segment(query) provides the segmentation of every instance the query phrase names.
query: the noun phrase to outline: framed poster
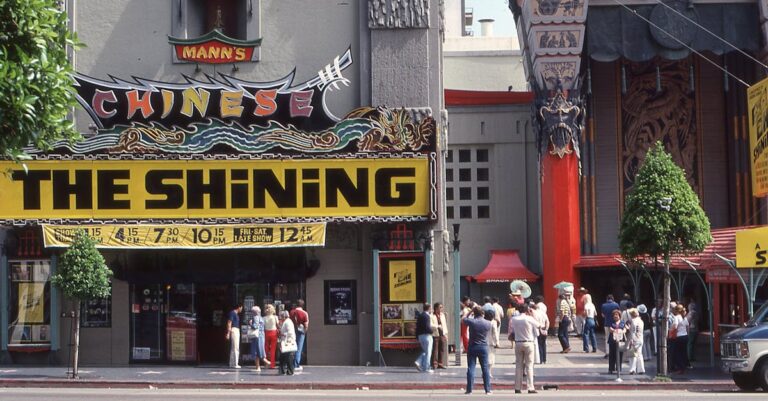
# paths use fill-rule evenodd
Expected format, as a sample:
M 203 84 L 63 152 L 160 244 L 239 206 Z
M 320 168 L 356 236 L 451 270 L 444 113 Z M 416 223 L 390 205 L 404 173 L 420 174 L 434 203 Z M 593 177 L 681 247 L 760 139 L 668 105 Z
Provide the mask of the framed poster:
M 21 259 L 8 261 L 9 277 L 4 278 L 7 284 L 9 302 L 2 307 L 7 307 L 8 313 L 6 323 L 9 331 L 8 340 L 8 346 L 12 349 L 18 349 L 33 346 L 49 346 L 51 342 L 51 286 L 50 282 L 51 268 L 50 260 L 44 259 Z
M 423 310 L 423 304 L 428 300 L 427 289 L 426 257 L 425 253 L 415 252 L 393 252 L 379 254 L 378 283 L 379 294 L 378 305 L 379 318 L 378 322 L 380 347 L 398 349 L 413 348 L 418 346 L 415 335 L 416 329 L 416 314 Z
M 356 281 L 352 280 L 324 280 L 324 291 L 325 325 L 353 325 L 357 324 L 356 285 Z

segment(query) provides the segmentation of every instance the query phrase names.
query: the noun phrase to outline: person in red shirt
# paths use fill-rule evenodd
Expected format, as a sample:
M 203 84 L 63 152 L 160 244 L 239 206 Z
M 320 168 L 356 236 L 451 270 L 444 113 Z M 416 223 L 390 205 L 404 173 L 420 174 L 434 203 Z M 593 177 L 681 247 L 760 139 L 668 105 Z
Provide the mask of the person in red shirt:
M 584 306 L 586 302 L 585 296 L 589 294 L 589 291 L 583 287 L 581 287 L 578 292 L 578 296 L 576 300 L 576 313 L 574 321 L 575 325 L 575 329 L 578 335 L 582 335 L 583 333 L 585 322 L 585 315 Z
M 297 306 L 290 313 L 290 319 L 294 322 L 296 333 L 297 349 L 295 357 L 294 370 L 299 371 L 303 370 L 301 363 L 302 354 L 308 328 L 308 313 L 303 309 L 305 305 L 304 300 L 300 299 L 296 302 Z

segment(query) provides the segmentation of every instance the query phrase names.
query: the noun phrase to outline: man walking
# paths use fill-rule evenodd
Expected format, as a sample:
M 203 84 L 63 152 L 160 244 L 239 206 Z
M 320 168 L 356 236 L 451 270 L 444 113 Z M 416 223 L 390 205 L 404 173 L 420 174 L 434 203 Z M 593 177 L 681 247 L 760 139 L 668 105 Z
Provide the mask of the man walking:
M 294 371 L 299 371 L 303 370 L 301 363 L 302 355 L 308 329 L 308 314 L 304 309 L 305 303 L 303 299 L 298 299 L 296 308 L 293 309 L 290 314 L 290 318 L 294 324 L 296 332 L 297 350 L 295 356 L 294 367 Z
M 492 297 L 492 305 L 494 308 L 494 320 L 498 323 L 495 327 L 496 334 L 496 338 L 501 338 L 500 335 L 502 319 L 504 315 L 504 311 L 503 307 L 499 303 L 499 299 L 496 297 Z M 499 349 L 499 344 L 496 344 L 495 347 Z
M 573 309 L 563 293 L 559 297 L 558 306 L 556 311 L 557 315 L 557 321 L 559 322 L 558 331 L 558 336 L 562 349 L 561 353 L 567 353 L 571 351 L 568 337 L 573 315 Z
M 240 320 L 239 315 L 242 311 L 243 305 L 238 303 L 229 313 L 227 319 L 227 331 L 225 336 L 226 340 L 230 341 L 230 350 L 229 367 L 235 369 L 240 369 L 239 360 L 240 348 Z
M 433 373 L 434 371 L 430 366 L 430 359 L 433 343 L 430 312 L 431 308 L 430 304 L 426 303 L 423 306 L 423 312 L 419 313 L 416 318 L 416 335 L 422 350 L 422 352 L 419 357 L 414 363 L 419 371 Z
M 516 358 L 515 367 L 515 393 L 521 393 L 522 389 L 522 380 L 525 371 L 526 379 L 526 387 L 529 393 L 537 393 L 534 386 L 534 372 L 533 365 L 534 343 L 541 327 L 538 321 L 532 315 L 527 304 L 523 304 L 518 307 L 519 314 L 512 317 L 510 323 L 513 327 L 515 339 L 515 354 Z
M 484 319 L 484 312 L 483 308 L 479 306 L 475 306 L 472 311 L 473 317 L 469 317 L 462 319 L 469 329 L 469 346 L 467 356 L 467 386 L 465 394 L 470 394 L 473 389 L 475 370 L 477 360 L 479 359 L 482 373 L 484 389 L 486 394 L 491 394 L 490 370 L 488 363 L 488 357 L 489 353 L 488 346 L 488 337 L 491 330 L 493 329 L 490 321 Z
M 614 310 L 620 310 L 619 304 L 616 303 L 612 294 L 610 294 L 606 297 L 606 301 L 601 307 L 601 314 L 603 318 L 603 324 L 605 336 L 605 354 L 604 358 L 609 358 L 609 338 L 611 334 L 610 327 L 611 322 L 613 321 L 612 314 Z
M 446 369 L 447 363 L 447 322 L 445 314 L 443 312 L 443 304 L 438 302 L 434 304 L 433 314 L 431 316 L 431 325 L 433 340 L 433 348 L 431 356 L 431 365 L 433 369 Z

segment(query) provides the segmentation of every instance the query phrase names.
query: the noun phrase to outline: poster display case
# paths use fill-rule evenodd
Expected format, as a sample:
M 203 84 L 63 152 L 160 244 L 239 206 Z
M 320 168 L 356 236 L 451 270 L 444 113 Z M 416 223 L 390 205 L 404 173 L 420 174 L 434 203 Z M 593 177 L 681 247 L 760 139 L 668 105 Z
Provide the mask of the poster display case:
M 423 304 L 429 301 L 428 292 L 428 275 L 426 271 L 427 261 L 426 253 L 421 252 L 380 252 L 377 257 L 377 284 L 378 296 L 377 313 L 378 347 L 400 349 L 413 348 L 418 346 L 416 335 L 416 317 L 418 312 L 422 311 Z
M 8 346 L 9 350 L 37 348 L 46 349 L 50 347 L 51 339 L 51 287 L 50 283 L 51 269 L 51 262 L 47 259 L 39 260 L 8 260 L 9 279 L 8 330 Z

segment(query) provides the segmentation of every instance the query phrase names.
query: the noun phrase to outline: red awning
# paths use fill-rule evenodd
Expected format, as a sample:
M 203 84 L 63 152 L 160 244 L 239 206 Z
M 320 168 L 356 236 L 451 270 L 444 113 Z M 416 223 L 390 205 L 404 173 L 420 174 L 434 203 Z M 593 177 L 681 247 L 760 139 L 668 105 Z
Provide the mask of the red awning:
M 496 282 L 510 282 L 514 280 L 533 281 L 537 280 L 538 276 L 529 271 L 528 269 L 521 261 L 517 250 L 492 250 L 490 260 L 482 272 L 470 278 L 479 283 Z

